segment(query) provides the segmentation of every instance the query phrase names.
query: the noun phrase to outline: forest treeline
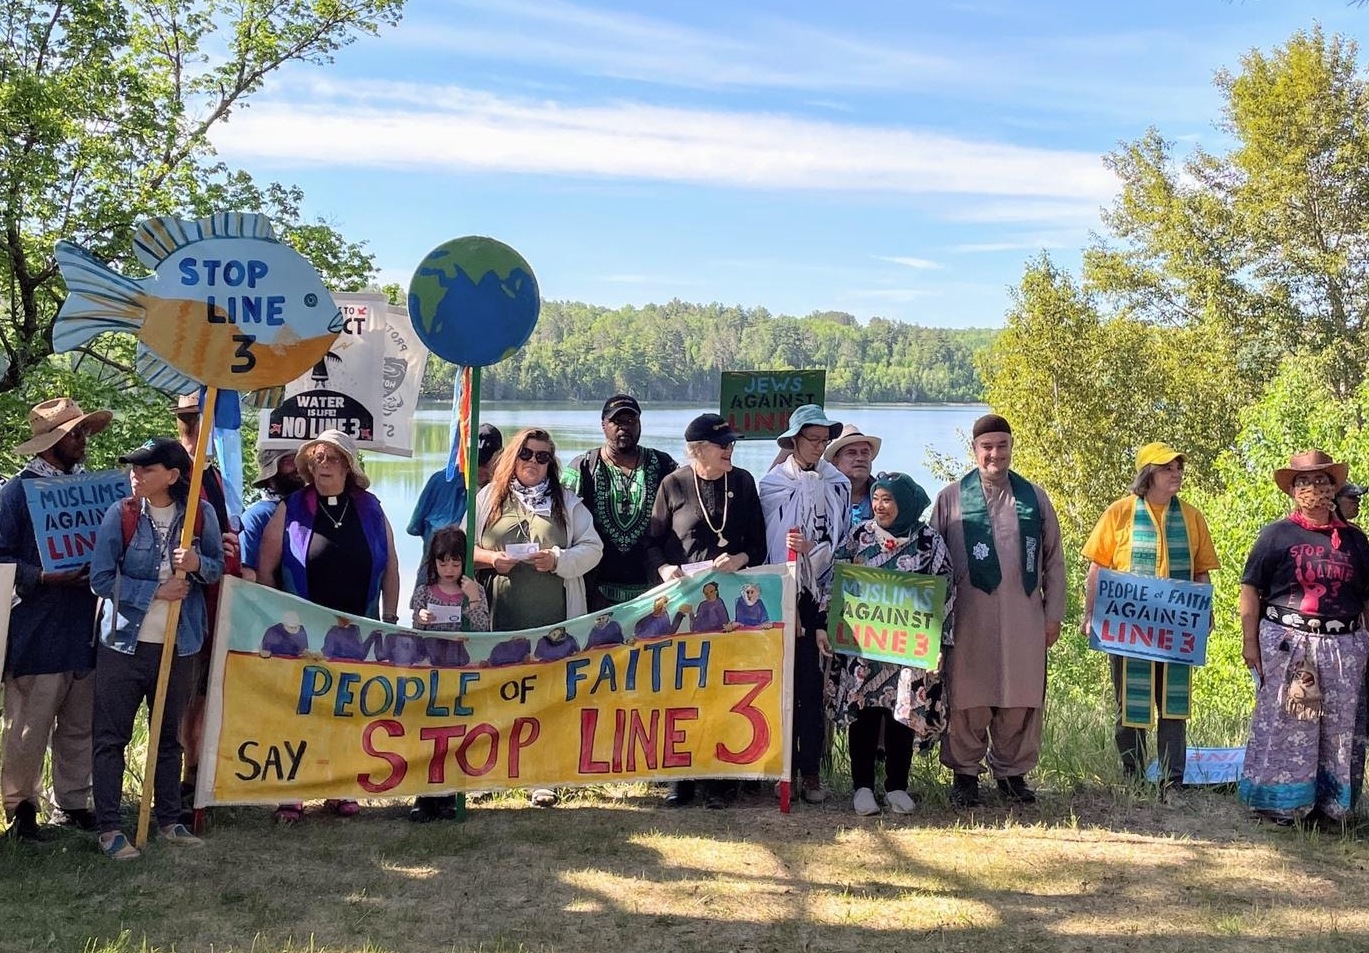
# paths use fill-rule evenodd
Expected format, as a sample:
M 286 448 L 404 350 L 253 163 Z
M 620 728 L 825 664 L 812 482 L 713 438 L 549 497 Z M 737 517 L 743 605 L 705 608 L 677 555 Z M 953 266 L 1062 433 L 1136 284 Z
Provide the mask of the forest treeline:
M 597 400 L 616 392 L 629 392 L 644 400 L 716 401 L 721 370 L 826 368 L 828 399 L 845 402 L 978 402 L 984 388 L 973 358 L 993 342 L 993 330 L 929 328 L 876 317 L 863 325 L 844 312 L 817 312 L 801 318 L 773 315 L 765 309 L 672 301 L 663 304 L 613 309 L 576 302 L 544 301 L 537 328 L 526 346 L 514 356 L 484 371 L 481 388 L 482 400 Z M 425 396 L 450 396 L 455 367 L 430 357 L 423 389 Z

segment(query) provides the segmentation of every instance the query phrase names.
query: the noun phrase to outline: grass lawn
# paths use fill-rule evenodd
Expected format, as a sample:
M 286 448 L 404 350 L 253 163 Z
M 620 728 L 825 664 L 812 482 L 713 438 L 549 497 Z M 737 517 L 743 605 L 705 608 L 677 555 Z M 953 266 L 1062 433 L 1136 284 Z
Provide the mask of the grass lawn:
M 1211 952 L 1369 950 L 1369 841 L 1256 826 L 1229 792 L 1185 792 L 1183 804 L 1171 809 L 1133 790 L 1096 784 L 1068 794 L 1045 791 L 1039 806 L 1009 809 L 994 802 L 972 814 L 954 812 L 938 788 L 914 817 L 858 818 L 845 796 L 781 816 L 769 791 L 745 796 L 729 811 L 668 810 L 643 785 L 596 789 L 551 810 L 532 809 L 511 795 L 473 806 L 466 823 L 410 824 L 406 805 L 376 802 L 348 821 L 312 810 L 303 825 L 283 830 L 265 809 L 216 809 L 203 849 L 175 849 L 153 841 L 143 859 L 118 865 L 96 854 L 91 836 L 69 834 L 36 847 L 0 841 L 0 946 L 1 950 L 118 951 L 574 951 L 974 951 L 1201 950 Z

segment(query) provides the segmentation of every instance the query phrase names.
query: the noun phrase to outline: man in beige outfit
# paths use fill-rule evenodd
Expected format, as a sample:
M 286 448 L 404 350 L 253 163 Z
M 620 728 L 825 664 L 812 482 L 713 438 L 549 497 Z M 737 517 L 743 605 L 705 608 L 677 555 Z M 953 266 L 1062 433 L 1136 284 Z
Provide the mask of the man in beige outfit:
M 17 455 L 32 457 L 19 473 L 0 489 L 0 562 L 16 564 L 17 603 L 12 609 L 3 677 L 5 706 L 0 745 L 0 791 L 11 837 L 32 841 L 45 838 L 39 826 L 45 758 L 51 749 L 51 795 L 56 807 L 48 820 L 89 830 L 96 825 L 90 806 L 91 788 L 95 597 L 89 585 L 89 565 L 58 571 L 43 570 L 37 536 L 27 504 L 24 483 L 31 479 L 63 477 L 82 472 L 87 439 L 107 427 L 113 416 L 107 409 L 86 413 L 70 398 L 60 397 L 36 405 L 27 416 L 33 436 L 13 449 Z
M 947 651 L 945 667 L 949 705 L 948 731 L 941 744 L 941 761 L 955 773 L 951 799 L 956 806 L 973 807 L 980 803 L 978 779 L 985 758 L 1004 798 L 1026 804 L 1036 799 L 1024 776 L 1038 764 L 1046 682 L 1046 650 L 1058 640 L 1066 602 L 1065 571 L 1058 519 L 1044 490 L 1010 471 L 1013 440 L 1009 423 L 999 415 L 982 416 L 972 428 L 976 469 L 940 492 L 928 523 L 943 536 L 949 548 L 956 581 L 955 647 Z

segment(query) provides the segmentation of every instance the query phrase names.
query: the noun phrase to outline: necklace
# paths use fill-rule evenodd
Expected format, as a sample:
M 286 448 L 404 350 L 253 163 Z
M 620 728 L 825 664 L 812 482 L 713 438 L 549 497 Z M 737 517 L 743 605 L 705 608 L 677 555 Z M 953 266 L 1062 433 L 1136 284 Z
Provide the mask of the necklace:
M 612 476 L 618 499 L 618 511 L 620 516 L 627 517 L 630 513 L 634 504 L 633 491 L 637 470 L 636 466 L 625 475 L 620 468 L 614 466 L 610 472 Z
M 709 516 L 703 500 L 701 486 L 697 469 L 692 471 L 697 494 L 699 498 L 699 507 L 705 523 L 711 531 L 716 534 L 718 546 L 725 548 L 729 543 L 722 533 L 727 521 L 728 506 L 731 495 L 727 490 L 727 472 L 723 477 L 723 489 L 724 493 L 722 514 L 719 524 L 715 527 Z
M 333 526 L 335 530 L 340 528 L 346 517 L 350 503 L 350 496 L 344 500 L 341 512 L 336 518 L 328 511 L 326 502 L 322 501 L 323 505 L 319 507 L 319 512 L 326 516 Z

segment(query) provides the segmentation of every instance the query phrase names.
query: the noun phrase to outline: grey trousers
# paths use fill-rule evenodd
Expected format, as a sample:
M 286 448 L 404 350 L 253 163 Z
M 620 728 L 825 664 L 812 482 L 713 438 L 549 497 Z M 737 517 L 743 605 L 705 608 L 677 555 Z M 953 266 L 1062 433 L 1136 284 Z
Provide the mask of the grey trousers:
M 1110 661 L 1116 707 L 1115 722 L 1115 738 L 1117 749 L 1121 757 L 1124 774 L 1127 778 L 1143 777 L 1147 759 L 1147 729 L 1126 727 L 1122 725 L 1123 685 L 1123 660 L 1117 656 L 1111 656 Z M 1170 784 L 1182 784 L 1186 761 L 1186 720 L 1158 717 L 1156 729 L 1159 764 L 1159 777 Z M 1163 710 L 1164 663 L 1156 663 L 1153 691 L 1156 713 Z
M 95 678 L 93 771 L 94 800 L 97 828 L 101 833 L 120 829 L 125 757 L 140 704 L 146 699 L 150 711 L 154 702 L 162 645 L 139 642 L 133 656 L 99 645 Z M 159 828 L 178 823 L 181 810 L 182 748 L 177 729 L 194 689 L 192 658 L 175 656 L 170 672 L 156 762 L 154 813 Z

